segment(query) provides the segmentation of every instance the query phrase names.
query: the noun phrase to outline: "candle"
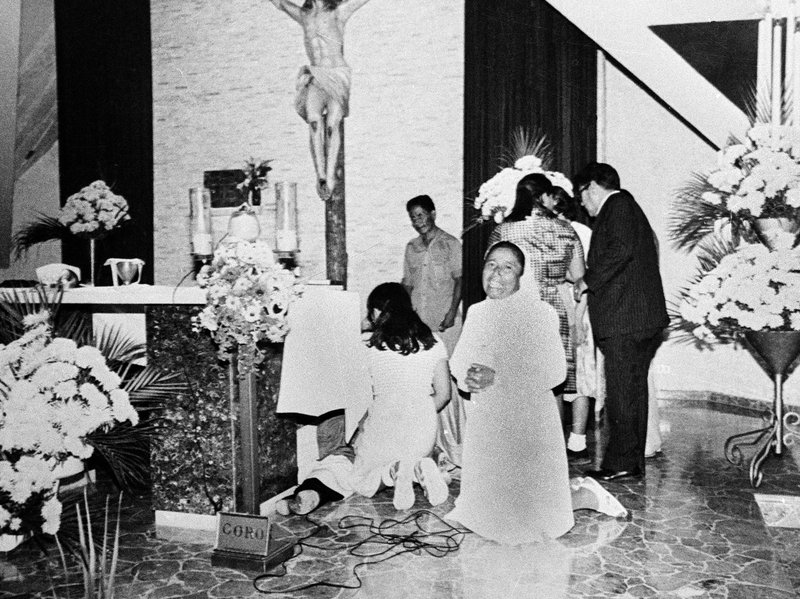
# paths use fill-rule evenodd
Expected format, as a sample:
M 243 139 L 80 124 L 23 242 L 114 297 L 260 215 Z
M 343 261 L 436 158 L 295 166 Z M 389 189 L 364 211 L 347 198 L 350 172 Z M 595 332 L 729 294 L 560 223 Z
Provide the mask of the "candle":
M 190 200 L 190 226 L 192 249 L 192 253 L 197 256 L 207 257 L 213 255 L 213 241 L 211 225 L 211 206 L 210 191 L 205 188 L 190 188 L 189 192 Z
M 212 235 L 209 233 L 195 232 L 192 237 L 192 253 L 196 255 L 209 256 L 213 254 L 213 248 Z
M 298 251 L 297 218 L 297 200 L 296 196 L 297 184 L 293 182 L 278 182 L 275 184 L 276 204 L 275 239 L 276 243 L 275 250 L 283 252 L 293 252 Z

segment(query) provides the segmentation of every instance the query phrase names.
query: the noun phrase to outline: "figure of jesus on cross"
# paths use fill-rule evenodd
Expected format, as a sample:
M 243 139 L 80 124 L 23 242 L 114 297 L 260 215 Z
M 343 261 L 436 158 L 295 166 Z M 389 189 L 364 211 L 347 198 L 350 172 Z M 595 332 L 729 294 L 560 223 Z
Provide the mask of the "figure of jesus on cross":
M 305 47 L 310 64 L 301 68 L 296 81 L 295 110 L 310 126 L 311 153 L 317 176 L 317 191 L 323 200 L 329 200 L 337 186 L 337 160 L 341 144 L 340 124 L 347 115 L 351 82 L 351 70 L 344 59 L 343 48 L 344 28 L 348 18 L 370 0 L 306 0 L 301 7 L 288 0 L 270 0 L 274 5 L 300 24 L 303 30 Z

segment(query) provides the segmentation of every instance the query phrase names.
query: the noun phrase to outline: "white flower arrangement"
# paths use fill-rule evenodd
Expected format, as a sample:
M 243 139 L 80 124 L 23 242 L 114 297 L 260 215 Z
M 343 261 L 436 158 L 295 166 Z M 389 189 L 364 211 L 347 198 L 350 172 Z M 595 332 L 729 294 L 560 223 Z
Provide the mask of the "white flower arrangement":
M 92 455 L 93 447 L 86 442 L 86 437 L 98 429 L 105 430 L 126 420 L 133 425 L 138 424 L 138 414 L 130 402 L 128 392 L 120 387 L 120 377 L 108 368 L 104 357 L 96 347 L 78 346 L 70 339 L 52 336 L 48 310 L 25 316 L 23 335 L 7 345 L 0 345 L 0 533 L 19 534 L 38 530 L 53 535 L 60 527 L 61 504 L 56 497 L 56 466 L 71 458 L 85 459 Z
M 478 195 L 474 202 L 474 208 L 481 211 L 481 220 L 485 221 L 492 220 L 499 224 L 505 219 L 514 207 L 517 185 L 522 178 L 531 173 L 540 173 L 545 175 L 553 185 L 563 188 L 572 198 L 572 182 L 562 172 L 545 170 L 541 159 L 534 155 L 526 155 L 517 159 L 512 167 L 504 168 L 480 186 Z
M 272 248 L 263 241 L 253 241 L 236 240 L 230 243 L 222 244 L 216 249 L 211 264 L 202 270 L 197 279 L 199 286 L 207 290 L 207 305 L 194 319 L 195 330 L 207 329 L 218 346 L 218 355 L 221 360 L 229 361 L 237 351 L 240 361 L 245 369 L 261 362 L 265 356 L 258 346 L 263 342 L 282 342 L 288 332 L 287 315 L 290 304 L 302 291 L 302 287 L 297 281 L 297 275 L 274 261 Z
M 794 217 L 800 215 L 800 146 L 800 128 L 786 125 L 757 124 L 748 131 L 744 140 L 721 149 L 717 155 L 717 168 L 705 177 L 709 188 L 701 194 L 701 199 L 709 204 L 721 206 L 741 218 Z
M 76 236 L 90 238 L 99 238 L 109 233 L 123 222 L 130 219 L 128 204 L 122 196 L 113 193 L 104 181 L 98 180 L 85 187 L 67 199 L 58 216 L 58 221 Z
M 743 333 L 749 331 L 800 331 L 800 249 L 783 249 L 772 251 L 762 244 L 743 244 L 734 252 L 724 256 L 714 268 L 697 277 L 695 281 L 681 293 L 678 309 L 683 328 L 688 329 L 701 341 L 708 342 L 714 339 L 733 340 Z

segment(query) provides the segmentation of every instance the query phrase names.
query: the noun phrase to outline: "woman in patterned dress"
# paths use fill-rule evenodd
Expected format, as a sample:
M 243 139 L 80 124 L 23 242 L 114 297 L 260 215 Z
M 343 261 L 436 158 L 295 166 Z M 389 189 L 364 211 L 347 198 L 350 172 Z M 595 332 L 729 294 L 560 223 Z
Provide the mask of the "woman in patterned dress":
M 523 250 L 526 258 L 526 276 L 531 278 L 538 286 L 540 298 L 555 308 L 559 319 L 559 332 L 567 359 L 567 374 L 564 382 L 555 389 L 558 407 L 562 410 L 561 397 L 563 393 L 576 393 L 575 356 L 566 307 L 559 291 L 559 285 L 576 280 L 583 276 L 585 268 L 582 246 L 577 234 L 567 222 L 560 220 L 552 210 L 555 202 L 553 185 L 544 174 L 535 173 L 524 176 L 517 185 L 515 204 L 510 214 L 494 229 L 489 238 L 489 247 L 500 241 L 510 241 Z

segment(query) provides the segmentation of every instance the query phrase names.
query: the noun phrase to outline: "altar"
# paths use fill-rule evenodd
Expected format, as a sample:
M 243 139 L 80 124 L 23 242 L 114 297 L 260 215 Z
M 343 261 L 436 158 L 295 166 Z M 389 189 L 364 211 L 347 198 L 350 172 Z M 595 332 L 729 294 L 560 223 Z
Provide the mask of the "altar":
M 165 410 L 159 436 L 152 442 L 150 461 L 153 499 L 157 527 L 212 530 L 217 511 L 269 512 L 272 499 L 292 488 L 317 459 L 316 423 L 339 410 L 345 415 L 347 436 L 353 433 L 371 398 L 370 382 L 357 353 L 360 346 L 360 295 L 334 286 L 309 284 L 289 312 L 289 332 L 284 343 L 269 344 L 267 356 L 253 377 L 239 377 L 235 365 L 220 363 L 212 338 L 192 324 L 192 320 L 206 304 L 206 290 L 196 286 L 181 287 L 137 285 L 114 287 L 82 287 L 64 290 L 62 304 L 91 313 L 96 331 L 108 326 L 145 345 L 149 365 L 184 375 L 189 387 Z M 247 478 L 255 471 L 255 488 L 248 488 Z M 252 408 L 248 408 L 245 393 L 252 393 Z M 256 447 L 249 457 L 243 445 Z M 255 498 L 248 503 L 248 493 Z

